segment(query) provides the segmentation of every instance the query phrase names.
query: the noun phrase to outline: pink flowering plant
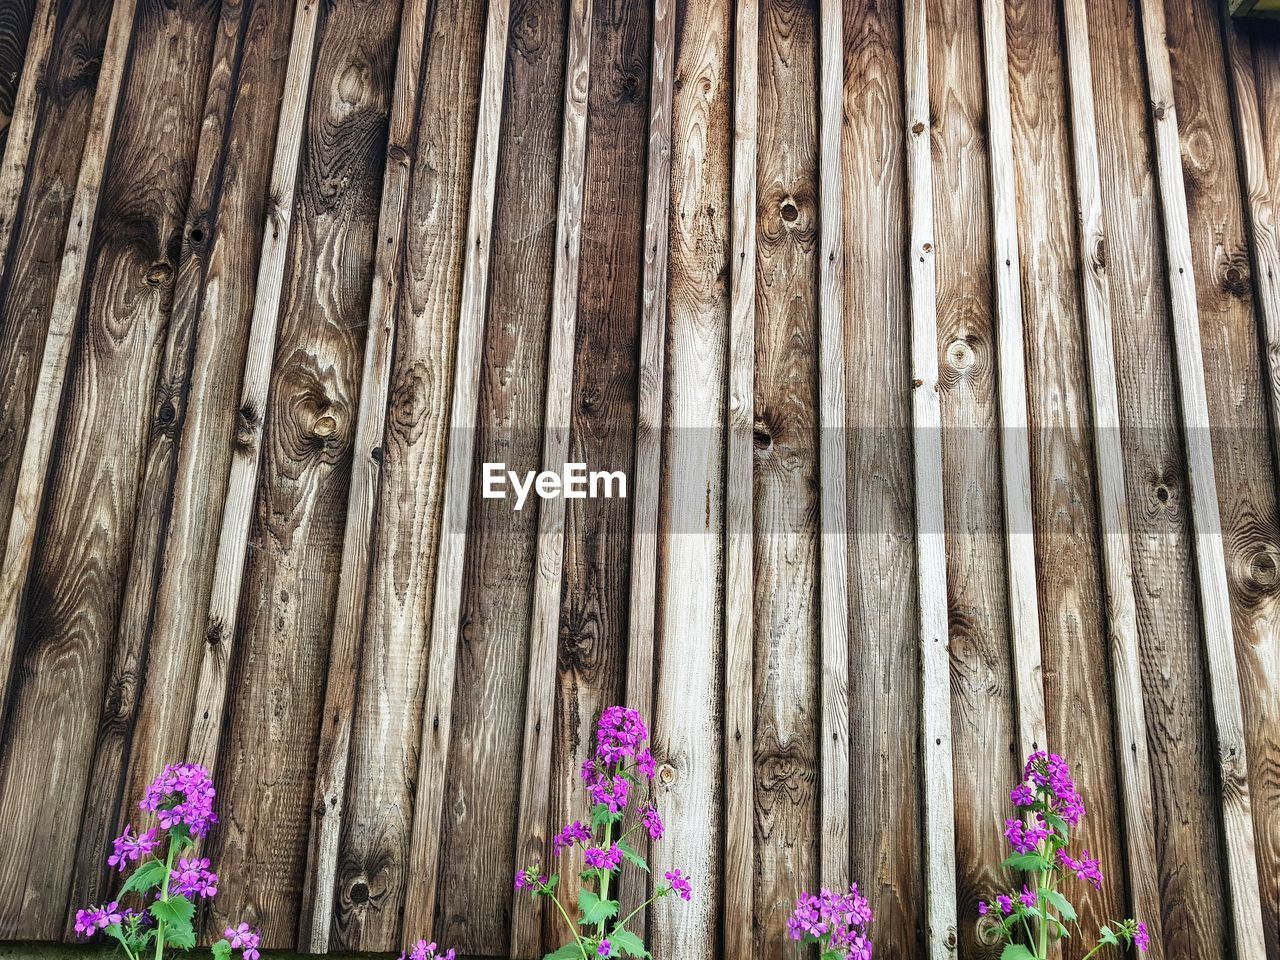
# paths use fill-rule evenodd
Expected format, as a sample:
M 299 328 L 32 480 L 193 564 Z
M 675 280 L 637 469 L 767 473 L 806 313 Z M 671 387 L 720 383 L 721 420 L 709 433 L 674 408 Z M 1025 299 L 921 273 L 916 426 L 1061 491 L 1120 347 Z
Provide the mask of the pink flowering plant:
M 871 960 L 874 949 L 867 929 L 874 918 L 867 900 L 853 884 L 847 893 L 837 893 L 825 888 L 817 895 L 802 893 L 797 900 L 792 914 L 788 921 L 788 930 L 792 939 L 804 945 L 819 945 L 820 960 Z
M 630 841 L 643 830 L 653 841 L 662 837 L 665 827 L 654 804 L 647 799 L 640 803 L 637 794 L 651 782 L 655 773 L 655 760 L 646 745 L 649 731 L 637 710 L 614 705 L 603 711 L 597 726 L 597 744 L 594 754 L 583 763 L 582 776 L 593 804 L 589 822 L 575 821 L 565 826 L 552 840 L 555 857 L 575 847 L 581 847 L 586 867 L 581 873 L 575 920 L 559 894 L 559 876 L 535 865 L 516 872 L 515 890 L 527 890 L 532 897 L 550 899 L 574 934 L 573 941 L 546 955 L 543 960 L 589 960 L 625 956 L 646 958 L 650 956 L 641 937 L 626 926 L 647 905 L 672 894 L 686 901 L 691 900 L 691 880 L 678 869 L 665 872 L 665 882 L 657 886 L 651 896 L 627 916 L 620 918 L 614 883 L 624 860 L 649 873 L 649 866 Z
M 997 931 L 1006 943 L 1000 960 L 1045 960 L 1054 941 L 1070 936 L 1067 924 L 1078 925 L 1076 910 L 1060 890 L 1064 881 L 1074 877 L 1100 890 L 1103 880 L 1099 862 L 1083 849 L 1077 859 L 1068 853 L 1072 831 L 1080 824 L 1086 809 L 1071 777 L 1069 764 L 1059 755 L 1037 751 L 1026 762 L 1023 781 L 1011 790 L 1010 799 L 1023 815 L 1005 820 L 1005 836 L 1014 851 L 1001 866 L 1025 874 L 1022 890 L 999 894 L 993 901 L 980 903 L 978 913 L 998 921 Z M 1149 942 L 1146 925 L 1133 918 L 1102 925 L 1093 948 L 1083 957 L 1087 960 L 1108 947 L 1122 952 L 1132 946 L 1145 952 Z
M 115 899 L 105 904 L 77 910 L 75 931 L 84 938 L 101 933 L 117 941 L 130 960 L 138 960 L 145 951 L 162 960 L 167 949 L 188 950 L 195 946 L 194 918 L 198 901 L 212 899 L 218 892 L 218 877 L 207 858 L 196 855 L 195 846 L 218 820 L 214 811 L 215 789 L 207 770 L 198 764 L 169 764 L 148 788 L 139 808 L 155 817 L 157 823 L 138 833 L 130 824 L 113 842 L 113 852 L 107 859 L 108 865 L 127 876 Z M 259 960 L 259 933 L 245 922 L 225 930 L 225 937 L 211 946 L 214 960 L 227 960 L 238 950 L 242 960 Z M 126 898 L 134 900 L 135 906 L 121 907 Z

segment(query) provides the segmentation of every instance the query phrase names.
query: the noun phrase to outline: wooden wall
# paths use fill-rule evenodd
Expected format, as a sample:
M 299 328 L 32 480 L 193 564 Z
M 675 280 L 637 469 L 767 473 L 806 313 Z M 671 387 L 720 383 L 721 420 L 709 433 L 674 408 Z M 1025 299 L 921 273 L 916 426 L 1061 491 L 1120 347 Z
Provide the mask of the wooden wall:
M 1207 0 L 0 0 L 0 721 L 0 938 L 65 939 L 77 906 L 109 893 L 105 849 L 160 766 L 185 756 L 215 769 L 223 817 L 209 847 L 223 882 L 205 929 L 249 918 L 272 947 L 387 952 L 426 932 L 473 955 L 533 957 L 559 936 L 558 922 L 511 892 L 511 876 L 584 801 L 576 773 L 601 707 L 626 700 L 651 718 L 666 835 L 649 853 L 695 876 L 693 903 L 662 902 L 645 918 L 655 957 L 784 958 L 788 906 L 800 889 L 856 880 L 872 899 L 880 957 L 998 957 L 975 906 L 1003 885 L 1001 821 L 1020 756 L 1044 744 L 1070 756 L 1090 807 L 1083 838 L 1109 879 L 1082 911 L 1086 928 L 1137 910 L 1157 934 L 1150 957 L 1280 959 L 1280 31 L 1230 22 Z M 477 464 L 497 460 L 521 472 L 570 460 L 628 473 L 628 498 L 512 504 L 482 497 Z

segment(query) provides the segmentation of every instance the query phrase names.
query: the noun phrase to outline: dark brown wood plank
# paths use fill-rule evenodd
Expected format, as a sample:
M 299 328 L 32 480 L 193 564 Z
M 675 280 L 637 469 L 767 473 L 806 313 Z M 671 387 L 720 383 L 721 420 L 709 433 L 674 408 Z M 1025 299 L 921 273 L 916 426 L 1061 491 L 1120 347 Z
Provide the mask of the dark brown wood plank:
M 513 499 L 484 499 L 481 484 L 474 484 L 468 527 L 469 548 L 464 571 L 452 749 L 450 755 L 445 837 L 441 849 L 441 900 L 436 938 L 475 953 L 504 956 L 510 947 L 511 878 L 515 873 L 516 819 L 539 505 L 531 499 L 516 513 Z M 507 63 L 507 92 L 501 133 L 490 289 L 480 383 L 476 463 L 503 462 L 517 473 L 540 470 L 562 125 L 566 16 L 564 0 L 517 0 L 512 4 Z
M 9 130 L 14 114 L 14 109 L 33 24 L 36 14 L 36 0 L 3 0 L 0 4 L 0 158 L 5 154 Z
M 160 370 L 218 7 L 203 0 L 140 13 L 133 22 L 131 49 L 97 211 L 97 228 L 88 250 L 87 275 L 68 366 L 60 420 L 60 440 L 51 461 L 19 634 L 20 683 L 12 702 L 6 737 L 16 745 L 6 754 L 0 803 L 6 830 L 20 831 L 7 850 L 22 861 L 6 875 L 23 876 L 21 916 L 2 921 L 20 935 L 50 937 L 61 934 L 76 845 L 75 832 L 38 827 L 37 823 L 78 823 L 86 797 L 98 717 L 122 598 L 148 436 L 158 425 L 151 392 Z M 37 405 L 35 418 L 55 415 Z
M 141 503 L 165 506 L 139 511 L 112 661 L 102 704 L 66 932 L 72 934 L 76 905 L 100 900 L 115 892 L 119 877 L 106 864 L 101 853 L 133 814 L 141 785 L 126 780 L 150 649 L 155 602 L 160 585 L 211 570 L 218 513 L 230 450 L 229 439 L 246 343 L 266 185 L 285 63 L 280 51 L 288 47 L 292 0 L 225 5 L 219 22 L 174 288 L 174 300 L 159 377 L 151 401 L 154 417 L 139 494 Z M 173 695 L 172 689 L 161 685 L 160 696 Z
M 1104 256 L 1110 278 L 1126 480 L 1130 515 L 1140 642 L 1155 801 L 1151 814 L 1156 830 L 1166 957 L 1220 957 L 1224 943 L 1221 838 L 1213 792 L 1212 756 L 1187 524 L 1186 484 L 1177 425 L 1178 411 L 1160 255 L 1144 76 L 1138 46 L 1136 11 L 1129 0 L 1101 0 L 1091 5 L 1090 32 L 1103 190 L 1103 217 L 1107 242 Z
M 812 889 L 819 880 L 819 712 L 820 675 L 817 420 L 817 141 L 817 8 L 804 0 L 762 0 L 758 66 L 759 108 L 754 425 L 755 628 L 754 635 L 754 804 L 756 909 L 753 956 L 778 960 L 791 950 L 785 924 L 797 891 Z
M 1007 881 L 996 868 L 1008 849 L 1000 830 L 1018 761 L 1008 746 L 1017 741 L 1013 713 L 1014 694 L 1010 658 L 996 386 L 996 361 L 988 159 L 982 132 L 986 116 L 977 7 L 952 0 L 929 0 L 930 103 L 935 119 L 933 134 L 937 309 L 951 655 L 958 885 L 959 951 L 965 957 L 997 957 L 978 931 L 977 901 L 991 898 Z
M 327 940 L 337 949 L 389 949 L 420 934 L 400 927 L 407 887 L 414 882 L 409 860 L 423 686 L 427 682 L 426 663 L 443 499 L 445 449 L 462 270 L 477 111 L 456 109 L 459 103 L 476 103 L 485 38 L 485 4 L 475 1 L 444 16 L 438 4 L 432 9 L 415 140 L 415 159 L 405 226 L 404 261 L 399 273 L 395 347 L 382 452 L 383 473 L 373 534 L 373 558 L 365 619 L 338 864 L 331 940 L 328 918 L 316 915 L 311 945 Z
M 917 956 L 923 952 L 924 896 L 920 823 L 920 710 L 903 708 L 920 702 L 916 604 L 908 301 L 901 254 L 907 240 L 901 33 L 903 17 L 896 6 L 863 0 L 845 5 L 844 132 L 843 148 L 845 269 L 846 417 L 849 444 L 848 489 L 849 516 L 850 690 L 851 878 L 868 897 L 875 915 L 875 942 L 886 955 Z M 857 826 L 883 823 L 882 830 Z
M 367 316 L 400 11 L 398 3 L 344 3 L 329 7 L 321 27 L 302 155 L 292 239 L 267 402 L 262 411 L 263 449 L 227 689 L 227 709 L 218 775 L 226 812 L 212 848 L 225 878 L 208 925 L 214 931 L 247 915 L 264 928 L 264 945 L 291 946 L 296 939 L 324 679 L 339 564 L 354 423 Z

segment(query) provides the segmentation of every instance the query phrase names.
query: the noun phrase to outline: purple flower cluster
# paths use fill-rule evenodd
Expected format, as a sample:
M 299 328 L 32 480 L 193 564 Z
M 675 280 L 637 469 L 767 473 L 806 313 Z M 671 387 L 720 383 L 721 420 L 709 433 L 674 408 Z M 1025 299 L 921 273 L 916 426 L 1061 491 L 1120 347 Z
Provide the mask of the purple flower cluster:
M 171 872 L 171 891 L 189 898 L 210 898 L 217 895 L 218 875 L 210 870 L 210 861 L 206 858 L 184 858 L 179 861 L 178 867 Z
M 559 856 L 563 851 L 576 845 L 585 845 L 591 842 L 593 838 L 590 828 L 579 821 L 573 821 L 562 829 L 553 839 L 553 847 L 555 855 Z
M 399 960 L 455 960 L 455 951 L 451 949 L 443 953 L 438 952 L 437 943 L 419 939 L 411 948 L 400 955 Z
M 133 833 L 131 825 L 126 825 L 122 834 L 113 840 L 113 853 L 107 860 L 108 864 L 123 872 L 129 863 L 133 863 L 144 857 L 148 857 L 159 843 L 157 831 L 153 826 L 140 836 Z
M 870 960 L 874 949 L 867 929 L 873 918 L 869 904 L 855 883 L 847 893 L 838 893 L 825 888 L 817 895 L 802 893 L 797 899 L 794 910 L 788 921 L 788 930 L 792 939 L 806 944 L 819 943 L 823 949 L 823 956 L 832 950 L 847 960 Z
M 588 868 L 611 872 L 616 871 L 621 866 L 622 854 L 619 846 L 615 843 L 606 848 L 594 847 L 588 848 L 583 857 Z
M 675 870 L 666 872 L 664 876 L 670 885 L 671 889 L 683 900 L 687 902 L 691 900 L 692 894 L 692 887 L 690 878 L 677 868 Z
M 259 955 L 260 934 L 258 930 L 250 928 L 247 923 L 243 922 L 233 928 L 225 928 L 224 935 L 232 949 L 241 949 L 243 960 L 259 960 Z
M 113 901 L 105 905 L 77 910 L 75 925 L 75 932 L 80 936 L 89 936 L 98 931 L 123 922 L 125 915 L 121 910 L 117 901 Z
M 1024 767 L 1023 782 L 1011 792 L 1010 797 L 1015 806 L 1034 807 L 1039 799 L 1047 811 L 1060 817 L 1071 827 L 1077 826 L 1085 814 L 1085 807 L 1072 778 L 1069 764 L 1063 757 L 1054 754 L 1041 751 L 1030 755 Z
M 163 829 L 170 830 L 180 825 L 186 827 L 194 838 L 201 839 L 206 836 L 210 827 L 218 821 L 213 809 L 215 791 L 211 777 L 205 768 L 197 764 L 182 763 L 167 765 L 161 774 L 148 788 L 140 806 L 144 811 L 155 813 Z
M 1058 860 L 1063 867 L 1072 872 L 1080 879 L 1090 883 L 1097 889 L 1101 889 L 1103 878 L 1100 868 L 1099 860 L 1090 858 L 1089 851 L 1085 848 L 1080 859 L 1071 858 L 1063 849 L 1058 852 Z

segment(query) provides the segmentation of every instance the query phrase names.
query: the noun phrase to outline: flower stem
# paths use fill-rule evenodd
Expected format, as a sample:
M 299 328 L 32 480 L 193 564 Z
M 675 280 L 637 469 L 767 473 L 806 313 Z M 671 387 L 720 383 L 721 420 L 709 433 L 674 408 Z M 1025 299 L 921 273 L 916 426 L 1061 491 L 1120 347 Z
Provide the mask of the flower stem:
M 170 834 L 164 875 L 159 900 L 163 902 L 168 900 L 170 880 L 172 872 L 173 861 L 177 851 L 177 840 Z M 161 918 L 157 921 L 156 934 L 156 947 L 155 960 L 163 960 L 165 940 L 165 921 Z
M 583 960 L 590 960 L 583 945 L 583 939 L 579 934 L 579 927 L 569 917 L 563 905 L 555 893 L 551 893 L 550 896 L 570 930 L 574 932 L 575 939 L 579 947 L 582 954 Z

